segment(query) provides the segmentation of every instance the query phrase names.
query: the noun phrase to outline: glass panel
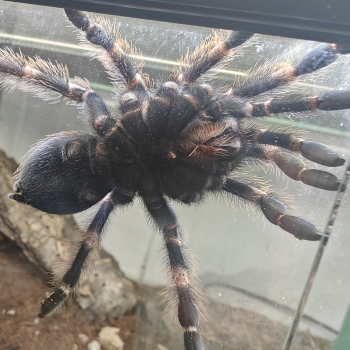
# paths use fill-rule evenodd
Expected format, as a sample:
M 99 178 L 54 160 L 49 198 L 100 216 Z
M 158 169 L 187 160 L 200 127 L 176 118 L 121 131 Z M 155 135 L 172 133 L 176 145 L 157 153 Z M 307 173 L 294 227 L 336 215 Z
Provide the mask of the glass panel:
M 12 224 L 28 235 L 21 247 L 27 260 L 43 270 L 27 280 L 21 275 L 6 283 L 18 288 L 1 288 L 0 308 L 5 327 L 0 339 L 5 348 L 20 346 L 27 341 L 47 349 L 54 343 L 55 347 L 86 348 L 88 343 L 98 339 L 98 334 L 103 326 L 120 327 L 120 338 L 125 342 L 125 350 L 183 349 L 183 333 L 164 311 L 161 294 L 166 282 L 163 269 L 160 235 L 151 226 L 138 197 L 131 206 L 114 214 L 104 235 L 103 247 L 110 255 L 103 255 L 90 282 L 79 287 L 76 294 L 77 304 L 70 301 L 56 314 L 41 320 L 37 319 L 37 302 L 45 296 L 41 288 L 44 269 L 51 268 L 56 253 L 69 260 L 68 244 L 62 237 L 72 237 L 69 218 L 65 222 L 34 211 L 19 215 Z M 201 321 L 203 339 L 208 349 L 281 349 L 311 267 L 317 247 L 317 242 L 299 241 L 292 235 L 269 223 L 258 208 L 233 200 L 228 196 L 208 194 L 202 204 L 190 206 L 172 202 L 180 224 L 188 233 L 188 245 L 197 257 L 201 289 L 206 293 L 209 303 L 204 303 L 207 314 Z M 8 47 L 29 57 L 39 56 L 43 59 L 66 64 L 72 77 L 77 76 L 89 79 L 91 86 L 117 114 L 121 113 L 112 97 L 113 87 L 98 61 L 85 57 L 86 49 L 78 44 L 74 30 L 68 26 L 62 10 L 0 1 L 1 14 L 0 41 L 2 48 Z M 349 264 L 348 219 L 346 214 L 349 203 L 348 195 L 342 207 L 302 320 L 293 349 L 330 349 L 340 327 L 350 300 L 347 273 Z M 62 102 L 51 104 L 18 90 L 9 93 L 3 88 L 0 97 L 0 148 L 18 163 L 31 146 L 46 136 L 63 131 L 80 130 L 91 133 L 90 126 L 77 119 L 77 109 Z M 157 87 L 165 81 L 183 55 L 194 50 L 199 43 L 212 33 L 211 29 L 112 16 L 123 36 L 142 52 L 145 62 L 143 71 L 148 73 Z M 237 174 L 248 179 L 256 186 L 260 186 L 254 175 L 271 185 L 269 191 L 282 202 L 289 204 L 287 212 L 313 222 L 321 231 L 325 226 L 336 192 L 321 190 L 290 179 L 274 166 L 255 161 L 239 168 Z M 248 68 L 263 66 L 266 62 L 298 61 L 317 43 L 278 37 L 257 35 L 253 44 L 240 50 L 230 65 L 221 68 L 213 85 L 215 94 L 224 86 L 230 86 L 246 76 Z M 294 127 L 305 131 L 305 138 L 321 142 L 334 148 L 345 157 L 349 157 L 349 110 L 280 114 L 254 120 L 260 127 L 283 131 Z M 335 63 L 315 73 L 301 77 L 295 85 L 262 96 L 258 102 L 273 96 L 289 95 L 293 92 L 306 91 L 312 96 L 334 89 L 349 89 L 350 55 L 341 55 Z M 114 277 L 122 278 L 111 258 L 118 260 L 121 271 L 138 285 L 140 300 L 134 313 L 135 300 L 132 284 Z M 97 211 L 96 207 L 74 217 L 83 230 Z M 345 167 L 332 168 L 305 161 L 312 167 L 342 176 Z M 8 218 L 20 208 L 15 202 L 2 198 Z M 17 241 L 16 228 L 7 229 L 0 227 L 0 233 Z M 39 245 L 27 237 L 35 229 L 40 233 Z M 122 298 L 129 303 L 127 316 L 121 316 Z M 15 275 L 8 260 L 3 276 Z M 9 253 L 15 249 L 6 243 L 2 251 Z M 27 267 L 28 276 L 33 275 L 32 269 Z M 111 293 L 105 296 L 103 286 Z M 8 176 L 5 184 L 12 182 Z M 22 289 L 26 293 L 23 301 Z

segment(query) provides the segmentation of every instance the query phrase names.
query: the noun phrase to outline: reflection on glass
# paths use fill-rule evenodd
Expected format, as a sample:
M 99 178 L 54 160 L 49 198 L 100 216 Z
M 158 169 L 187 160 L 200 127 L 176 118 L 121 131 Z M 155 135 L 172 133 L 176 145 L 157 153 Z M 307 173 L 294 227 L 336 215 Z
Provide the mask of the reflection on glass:
M 172 203 L 182 227 L 188 232 L 188 245 L 198 258 L 198 277 L 209 302 L 205 304 L 207 316 L 201 319 L 203 340 L 208 349 L 222 348 L 281 349 L 311 267 L 318 243 L 301 240 L 269 223 L 257 205 L 234 200 L 229 196 L 208 195 L 201 206 L 183 206 L 176 201 Z M 140 301 L 136 310 L 137 322 L 135 333 L 130 319 L 108 317 L 109 326 L 120 326 L 122 339 L 130 349 L 183 349 L 183 333 L 163 310 L 160 294 L 165 282 L 159 251 L 163 244 L 146 222 L 142 202 L 137 198 L 132 206 L 123 211 L 118 211 L 110 222 L 102 245 L 119 263 L 126 276 L 139 284 Z M 335 149 L 345 158 L 349 157 L 349 109 L 327 111 L 311 110 L 316 97 L 334 89 L 348 90 L 350 66 L 349 55 L 340 55 L 335 62 L 311 74 L 301 75 L 296 81 L 255 96 L 248 91 L 243 105 L 248 114 L 260 109 L 260 115 L 267 114 L 265 118 L 249 118 L 244 125 L 251 129 L 269 129 L 278 132 L 299 128 L 303 133 L 301 137 L 323 143 Z M 116 94 L 109 78 L 97 60 L 86 58 L 87 48 L 78 44 L 73 30 L 64 17 L 64 10 L 1 2 L 2 20 L 0 31 L 0 44 L 31 58 L 38 54 L 42 59 L 67 65 L 70 75 L 88 79 L 91 87 L 100 95 L 117 116 L 122 114 L 118 100 L 125 91 L 120 88 Z M 346 195 L 332 237 L 329 242 L 302 319 L 293 349 L 330 349 L 344 318 L 349 301 L 347 267 L 349 263 L 347 230 L 349 223 L 345 212 L 349 205 Z M 77 119 L 77 110 L 63 102 L 48 104 L 37 98 L 17 90 L 9 93 L 3 89 L 1 93 L 0 116 L 0 148 L 18 162 L 33 144 L 48 135 L 63 131 L 80 130 L 91 133 L 91 127 Z M 211 34 L 210 29 L 110 16 L 123 37 L 141 52 L 144 63 L 143 71 L 150 75 L 155 90 L 165 82 L 175 69 L 180 69 L 180 59 Z M 266 85 L 267 80 L 283 71 L 282 82 L 288 74 L 291 81 L 295 73 L 291 67 L 296 67 L 304 56 L 320 44 L 285 38 L 257 35 L 242 49 L 238 48 L 231 64 L 215 68 L 212 84 L 214 95 L 240 85 L 251 75 L 250 68 L 257 72 L 255 78 Z M 252 160 L 236 169 L 235 176 L 249 179 L 253 186 L 259 187 L 259 179 L 269 180 L 269 193 L 287 205 L 288 213 L 306 219 L 322 230 L 325 225 L 335 197 L 335 191 L 325 191 L 291 180 L 271 162 L 266 166 L 262 160 Z M 69 317 L 75 313 L 68 302 L 68 307 L 34 325 L 27 335 L 35 343 L 41 341 L 39 331 L 45 340 L 44 323 L 54 327 L 60 317 Z M 271 98 L 285 98 L 286 103 L 298 107 L 295 112 L 270 114 Z M 87 347 L 78 333 L 88 333 L 89 342 L 97 337 L 98 329 L 81 331 L 68 329 L 71 346 Z M 342 176 L 345 167 L 330 167 L 304 160 L 307 166 Z M 13 322 L 8 311 L 12 309 L 21 314 L 21 303 L 0 303 L 8 322 Z M 80 288 L 77 293 L 78 303 L 89 311 L 92 306 L 80 301 L 89 297 L 90 290 Z M 75 220 L 84 228 L 96 210 L 76 215 Z M 298 100 L 307 93 L 309 110 L 302 113 L 297 111 L 304 102 Z M 195 94 L 189 84 L 182 94 Z M 99 313 L 99 300 L 94 298 L 95 313 Z M 18 317 L 16 327 L 28 327 Z M 262 133 L 256 132 L 250 139 L 257 141 Z M 195 146 L 188 154 L 188 158 L 196 156 Z M 140 59 L 140 52 L 133 52 L 133 59 Z M 13 344 L 12 339 L 4 337 L 7 346 Z M 12 202 L 8 199 L 5 207 L 11 208 Z M 33 307 L 32 318 L 36 319 L 36 311 Z M 13 299 L 5 292 L 6 300 Z M 58 345 L 63 340 L 54 338 Z M 44 297 L 38 294 L 34 300 Z M 270 147 L 270 156 L 275 148 Z M 265 65 L 267 61 L 271 71 Z

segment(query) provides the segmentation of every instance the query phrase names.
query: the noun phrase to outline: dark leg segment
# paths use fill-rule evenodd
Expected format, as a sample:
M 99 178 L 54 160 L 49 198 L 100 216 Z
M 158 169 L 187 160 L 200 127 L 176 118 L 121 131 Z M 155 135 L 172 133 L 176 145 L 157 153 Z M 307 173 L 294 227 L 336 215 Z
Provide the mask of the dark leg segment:
M 305 74 L 311 73 L 329 65 L 335 61 L 339 54 L 348 54 L 347 50 L 341 46 L 334 44 L 320 44 L 308 53 L 294 66 L 285 64 L 278 70 L 273 73 L 268 73 L 257 79 L 253 73 L 252 78 L 248 78 L 241 86 L 234 87 L 228 91 L 227 95 L 234 95 L 244 97 L 251 97 L 255 96 L 288 83 L 294 80 L 298 77 Z
M 59 307 L 67 298 L 70 293 L 76 286 L 79 280 L 84 265 L 87 259 L 93 250 L 98 244 L 101 234 L 109 216 L 115 205 L 121 205 L 129 203 L 132 199 L 123 195 L 114 189 L 114 190 L 105 196 L 99 209 L 88 229 L 78 252 L 70 268 L 63 277 L 61 285 L 45 300 L 42 303 L 38 317 L 43 318 L 51 313 Z
M 184 336 L 185 350 L 205 350 L 200 336 L 198 332 L 199 322 L 199 314 L 197 309 L 198 299 L 195 288 L 195 281 L 193 276 L 191 276 L 191 270 L 183 251 L 180 230 L 174 212 L 165 200 L 160 193 L 156 194 L 156 191 L 151 191 L 148 197 L 143 196 L 143 200 L 148 211 L 155 222 L 163 234 L 163 237 L 169 261 L 172 283 L 177 292 L 178 298 L 178 318 L 179 322 L 184 329 Z
M 292 234 L 297 238 L 302 240 L 303 239 L 312 241 L 316 241 L 320 240 L 321 236 L 316 227 L 309 222 L 299 217 L 288 215 L 284 205 L 276 199 L 270 196 L 265 192 L 244 183 L 231 179 L 227 179 L 226 183 L 222 186 L 223 190 L 245 199 L 258 205 L 267 219 L 273 224 L 279 226 L 284 230 Z
M 68 18 L 74 25 L 85 33 L 86 39 L 87 41 L 104 49 L 106 53 L 106 57 L 100 57 L 101 61 L 114 81 L 119 81 L 121 76 L 129 89 L 146 92 L 146 86 L 144 81 L 133 65 L 129 57 L 122 48 L 122 39 L 118 37 L 115 32 L 113 36 L 109 33 L 100 24 L 92 23 L 86 13 L 84 12 L 71 9 L 65 9 L 65 12 Z M 115 69 L 116 66 L 117 72 Z

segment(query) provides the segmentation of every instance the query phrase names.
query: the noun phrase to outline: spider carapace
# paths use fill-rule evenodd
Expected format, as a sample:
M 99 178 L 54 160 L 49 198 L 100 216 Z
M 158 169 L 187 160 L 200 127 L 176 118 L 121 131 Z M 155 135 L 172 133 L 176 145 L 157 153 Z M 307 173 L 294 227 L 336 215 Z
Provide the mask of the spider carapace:
M 198 331 L 201 297 L 189 256 L 185 254 L 184 241 L 178 221 L 168 202 L 168 198 L 189 204 L 201 201 L 206 194 L 221 192 L 234 197 L 239 197 L 256 205 L 271 223 L 279 226 L 299 239 L 320 241 L 321 235 L 313 224 L 301 218 L 288 214 L 284 205 L 267 192 L 256 187 L 239 175 L 239 169 L 255 160 L 274 164 L 290 178 L 321 189 L 331 191 L 344 190 L 344 186 L 334 174 L 307 166 L 301 157 L 332 168 L 345 164 L 338 152 L 325 145 L 305 139 L 290 131 L 263 129 L 250 122 L 255 118 L 268 117 L 273 114 L 300 112 L 314 110 L 334 110 L 350 108 L 350 91 L 340 90 L 326 91 L 320 95 L 302 94 L 273 94 L 277 89 L 295 81 L 302 75 L 314 72 L 334 62 L 338 56 L 349 53 L 348 48 L 335 44 L 321 44 L 313 48 L 297 63 L 275 63 L 258 74 L 251 70 L 244 80 L 228 88 L 212 88 L 213 77 L 206 74 L 214 67 L 230 61 L 238 51 L 254 42 L 253 34 L 245 32 L 217 32 L 181 61 L 179 68 L 156 89 L 132 57 L 133 50 L 117 31 L 114 24 L 102 18 L 89 18 L 85 12 L 65 9 L 68 19 L 80 32 L 80 39 L 103 65 L 118 91 L 118 111 L 116 116 L 99 95 L 90 88 L 88 81 L 79 78 L 69 79 L 67 67 L 37 58 L 27 58 L 9 49 L 0 50 L 0 78 L 3 85 L 27 91 L 47 100 L 54 100 L 63 96 L 77 106 L 94 131 L 93 135 L 76 132 L 63 132 L 49 136 L 34 146 L 17 171 L 14 192 L 8 197 L 49 213 L 68 214 L 80 212 L 100 202 L 100 207 L 83 237 L 80 248 L 72 264 L 49 297 L 43 301 L 39 316 L 44 317 L 56 309 L 77 285 L 83 268 L 90 254 L 98 245 L 101 234 L 109 216 L 115 207 L 130 204 L 135 196 L 140 196 L 148 213 L 161 232 L 168 259 L 170 282 L 169 288 L 177 298 L 179 322 L 184 329 L 185 350 L 204 350 L 203 344 Z

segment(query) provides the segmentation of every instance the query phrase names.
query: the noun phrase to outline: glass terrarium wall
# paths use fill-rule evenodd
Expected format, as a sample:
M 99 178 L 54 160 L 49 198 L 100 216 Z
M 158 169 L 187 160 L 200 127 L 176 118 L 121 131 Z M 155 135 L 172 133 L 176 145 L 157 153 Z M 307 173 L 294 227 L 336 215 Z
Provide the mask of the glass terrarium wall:
M 317 247 L 314 242 L 298 241 L 292 236 L 269 223 L 259 212 L 219 196 L 209 196 L 202 205 L 189 207 L 173 203 L 180 222 L 188 233 L 188 245 L 198 258 L 198 272 L 202 288 L 211 300 L 233 308 L 253 311 L 266 317 L 265 322 L 277 322 L 285 326 L 289 326 L 309 272 Z M 0 1 L 0 44 L 29 56 L 38 55 L 42 58 L 67 64 L 71 77 L 77 76 L 87 78 L 95 90 L 114 108 L 111 84 L 99 63 L 84 56 L 86 50 L 77 44 L 76 36 L 66 21 L 62 10 Z M 313 288 L 300 328 L 309 331 L 313 335 L 333 341 L 342 324 L 350 300 L 348 270 L 350 265 L 349 244 L 349 221 L 347 213 L 350 201 L 347 195 L 343 204 Z M 48 135 L 65 130 L 89 130 L 88 126 L 77 120 L 77 109 L 62 102 L 50 104 L 23 92 L 2 90 L 0 109 L 0 148 L 18 162 L 34 143 Z M 137 199 L 133 206 L 114 215 L 103 241 L 104 248 L 114 256 L 127 276 L 139 283 L 159 287 L 164 285 L 165 281 L 160 254 L 161 243 L 156 234 L 149 226 L 142 206 Z M 145 62 L 144 69 L 157 84 L 168 76 L 182 55 L 195 49 L 196 45 L 211 33 L 211 29 L 113 16 L 126 39 L 142 52 Z M 255 164 L 241 170 L 248 174 L 270 179 L 271 190 L 290 204 L 290 213 L 300 216 L 314 223 L 323 231 L 336 193 L 323 191 L 292 181 L 272 167 L 265 168 Z M 346 158 L 350 158 L 350 111 L 343 111 L 272 116 L 256 122 L 266 127 L 287 128 L 291 126 L 305 131 L 306 137 L 324 143 L 338 150 Z M 251 67 L 263 65 L 267 60 L 296 60 L 314 46 L 313 42 L 259 35 L 254 45 L 239 53 L 230 66 L 217 73 L 222 85 L 231 85 L 238 79 L 242 79 Z M 315 94 L 334 88 L 349 90 L 350 56 L 343 56 L 332 66 L 301 79 L 293 88 L 306 90 Z M 224 325 L 230 334 L 235 333 L 235 323 Z M 337 168 L 330 171 L 341 177 L 345 168 Z M 84 221 L 89 216 L 85 213 L 76 216 L 77 221 Z M 209 308 L 209 318 L 215 318 L 215 310 Z M 275 342 L 281 344 L 286 333 L 282 334 Z M 313 164 L 317 169 L 330 170 L 326 167 Z

